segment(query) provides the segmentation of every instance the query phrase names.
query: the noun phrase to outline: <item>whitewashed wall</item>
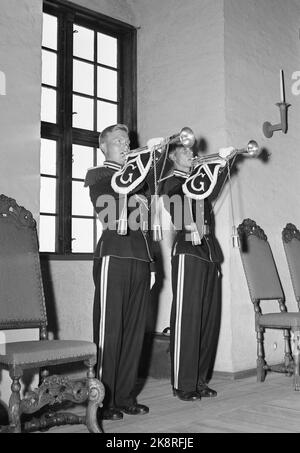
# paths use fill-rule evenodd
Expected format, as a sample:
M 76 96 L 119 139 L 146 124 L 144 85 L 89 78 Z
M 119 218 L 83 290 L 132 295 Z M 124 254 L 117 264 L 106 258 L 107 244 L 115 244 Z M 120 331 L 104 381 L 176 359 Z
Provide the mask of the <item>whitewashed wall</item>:
M 6 96 L 0 96 L 0 113 L 1 117 L 0 126 L 0 153 L 1 157 L 0 174 L 0 192 L 15 198 L 22 204 L 32 211 L 36 218 L 39 214 L 39 173 L 40 121 L 41 65 L 42 7 L 40 1 L 26 0 L 21 2 L 17 0 L 1 0 L 0 27 L 0 69 L 6 76 Z
M 174 0 L 149 2 L 131 0 L 137 14 L 138 36 L 138 94 L 139 131 L 143 142 L 149 135 L 166 135 L 186 124 L 193 128 L 197 136 L 206 139 L 209 152 L 214 152 L 220 146 L 245 146 L 250 139 L 255 139 L 272 154 L 268 162 L 249 160 L 239 164 L 237 176 L 232 181 L 235 220 L 238 224 L 244 217 L 252 217 L 265 228 L 275 255 L 290 309 L 296 309 L 281 243 L 281 228 L 290 220 L 300 225 L 299 196 L 299 170 L 297 150 L 299 139 L 299 99 L 291 95 L 291 78 L 293 71 L 299 70 L 299 32 L 298 27 L 299 5 L 296 1 L 262 0 L 187 1 L 183 2 Z M 238 250 L 231 247 L 231 232 L 232 222 L 228 186 L 215 205 L 217 233 L 224 255 L 223 274 L 222 324 L 215 370 L 233 372 L 255 367 L 256 347 L 253 310 L 249 298 Z M 287 136 L 276 131 L 272 139 L 266 139 L 262 132 L 263 121 L 279 122 L 279 110 L 274 104 L 279 101 L 279 71 L 281 67 L 285 71 L 287 100 L 293 104 L 289 112 L 289 131 Z M 282 359 L 281 334 L 275 333 L 266 337 L 266 348 L 271 354 L 271 360 L 275 362 Z M 157 331 L 168 321 L 169 284 L 162 291 Z M 163 255 L 167 263 L 168 249 Z
M 216 152 L 219 147 L 224 146 L 226 140 L 225 123 L 225 101 L 224 52 L 224 15 L 223 0 L 190 0 L 185 2 L 178 0 L 151 1 L 143 0 L 130 0 L 137 14 L 138 36 L 138 128 L 141 144 L 145 142 L 149 136 L 167 136 L 177 132 L 184 126 L 192 127 L 198 141 L 203 140 L 207 152 Z M 170 235 L 165 231 L 162 247 L 165 276 L 165 281 L 161 291 L 156 330 L 160 331 L 169 324 L 170 307 L 172 298 L 170 268 L 170 256 L 171 244 Z M 222 349 L 222 356 L 227 364 L 231 362 L 229 343 L 231 334 L 231 328 L 227 328 L 226 348 Z M 226 305 L 222 312 L 226 324 L 228 319 Z M 167 215 L 163 212 L 164 225 L 167 225 Z
M 292 73 L 300 69 L 300 50 L 299 29 L 300 3 L 296 1 L 268 0 L 253 0 L 249 1 L 225 0 L 225 101 L 227 142 L 241 145 L 246 144 L 249 139 L 254 138 L 271 154 L 267 163 L 260 160 L 248 160 L 239 166 L 239 171 L 233 182 L 234 203 L 237 223 L 246 217 L 250 217 L 263 227 L 269 239 L 278 267 L 286 297 L 289 310 L 297 310 L 281 239 L 282 228 L 290 221 L 300 226 L 300 161 L 299 154 L 300 132 L 300 97 L 292 95 Z M 253 367 L 254 362 L 252 358 L 256 351 L 256 343 L 253 334 L 253 315 L 239 257 L 235 250 L 230 249 L 229 259 L 230 273 L 230 316 L 233 336 L 232 363 L 234 371 Z M 280 101 L 280 69 L 284 70 L 285 77 L 286 101 L 292 104 L 288 112 L 289 127 L 287 135 L 276 131 L 271 139 L 267 139 L 262 133 L 262 124 L 266 121 L 276 124 L 280 122 L 279 108 L 274 104 Z M 266 348 L 275 362 L 281 359 L 283 353 L 282 334 L 277 332 L 267 334 Z M 272 309 L 271 303 L 267 302 L 265 309 Z
M 0 192 L 14 198 L 32 212 L 36 219 L 39 215 L 39 159 L 40 137 L 41 55 L 42 18 L 42 9 L 41 2 L 30 0 L 2 0 L 0 18 L 0 70 L 5 76 L 5 92 L 0 98 Z M 14 331 L 7 332 L 5 336 L 1 335 L 7 342 L 25 339 L 38 339 L 38 333 L 36 329 L 31 329 L 22 332 Z M 3 370 L 0 374 L 0 400 L 7 402 L 8 391 L 10 385 L 7 372 Z
M 135 15 L 133 10 L 131 6 L 127 0 L 75 0 L 71 3 L 74 3 L 89 9 L 95 11 L 113 18 L 127 23 L 135 26 Z

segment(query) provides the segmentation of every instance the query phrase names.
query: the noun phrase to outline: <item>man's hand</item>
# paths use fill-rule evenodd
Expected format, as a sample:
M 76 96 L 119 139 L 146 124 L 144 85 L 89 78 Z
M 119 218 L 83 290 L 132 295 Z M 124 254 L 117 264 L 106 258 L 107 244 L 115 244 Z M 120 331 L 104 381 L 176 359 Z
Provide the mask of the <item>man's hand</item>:
M 187 225 L 188 224 L 184 225 L 186 230 L 190 232 L 195 232 L 197 231 L 197 227 L 195 223 L 193 221 L 191 224 Z
M 228 158 L 232 157 L 234 153 L 235 149 L 232 145 L 231 147 L 221 148 L 219 150 L 219 156 L 224 159 L 228 160 Z
M 147 141 L 147 146 L 149 150 L 150 148 L 150 150 L 154 147 L 156 147 L 160 145 L 164 140 L 164 138 L 162 137 L 155 137 L 157 138 L 152 138 Z
M 151 290 L 155 283 L 155 272 L 151 272 L 150 281 L 150 290 Z
M 232 147 L 220 148 L 219 151 L 219 156 L 225 161 L 220 165 L 223 167 L 224 167 L 230 158 L 233 157 L 233 156 L 235 152 L 235 148 L 231 146 Z

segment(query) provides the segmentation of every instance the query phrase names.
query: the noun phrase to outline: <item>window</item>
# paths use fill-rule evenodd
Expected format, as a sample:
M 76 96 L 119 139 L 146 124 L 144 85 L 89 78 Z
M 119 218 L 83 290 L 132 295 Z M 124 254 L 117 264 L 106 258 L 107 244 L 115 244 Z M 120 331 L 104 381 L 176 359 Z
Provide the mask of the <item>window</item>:
M 99 227 L 89 196 L 89 190 L 83 186 L 87 168 L 102 164 L 104 158 L 98 147 L 98 135 L 106 126 L 119 122 L 127 124 L 132 132 L 136 130 L 136 30 L 131 26 L 93 12 L 64 0 L 44 0 L 42 52 L 41 147 L 40 228 L 39 235 L 41 252 L 60 255 L 89 254 L 93 252 L 100 234 Z

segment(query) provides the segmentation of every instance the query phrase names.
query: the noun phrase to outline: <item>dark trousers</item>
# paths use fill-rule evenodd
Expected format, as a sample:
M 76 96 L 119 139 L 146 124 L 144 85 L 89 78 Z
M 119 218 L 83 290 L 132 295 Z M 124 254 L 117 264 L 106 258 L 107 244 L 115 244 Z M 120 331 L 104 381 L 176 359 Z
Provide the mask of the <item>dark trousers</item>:
M 221 308 L 220 285 L 221 277 L 218 264 L 205 261 L 190 255 L 181 254 L 172 257 L 172 280 L 173 298 L 171 311 L 170 334 L 171 374 L 171 382 L 174 388 L 184 391 L 195 391 L 198 385 L 209 382 L 214 363 L 218 340 L 220 324 Z
M 132 259 L 106 256 L 94 261 L 94 267 L 93 271 L 95 286 L 95 292 L 93 316 L 94 340 L 98 347 L 97 377 L 103 382 L 105 389 L 104 407 L 116 407 L 133 404 L 135 400 L 134 389 L 136 383 L 139 360 L 143 343 L 150 290 L 150 268 L 148 262 Z

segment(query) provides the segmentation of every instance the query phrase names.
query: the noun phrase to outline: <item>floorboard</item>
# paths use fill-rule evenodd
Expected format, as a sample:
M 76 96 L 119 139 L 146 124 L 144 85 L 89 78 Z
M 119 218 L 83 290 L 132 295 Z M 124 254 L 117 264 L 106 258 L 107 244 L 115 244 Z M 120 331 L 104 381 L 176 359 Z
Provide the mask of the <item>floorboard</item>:
M 255 376 L 236 380 L 217 378 L 213 379 L 209 385 L 219 392 L 217 398 L 204 398 L 200 401 L 192 402 L 184 402 L 173 396 L 168 379 L 157 379 L 149 378 L 141 390 L 138 401 L 149 406 L 150 410 L 149 415 L 135 416 L 124 415 L 124 419 L 120 421 L 102 421 L 103 433 L 236 433 L 300 433 L 300 392 L 294 392 L 292 379 L 283 375 L 274 373 L 267 376 L 265 383 L 257 383 Z M 83 425 L 53 427 L 46 433 L 88 433 L 87 428 Z M 78 413 L 84 413 L 84 407 L 77 407 L 73 410 Z

